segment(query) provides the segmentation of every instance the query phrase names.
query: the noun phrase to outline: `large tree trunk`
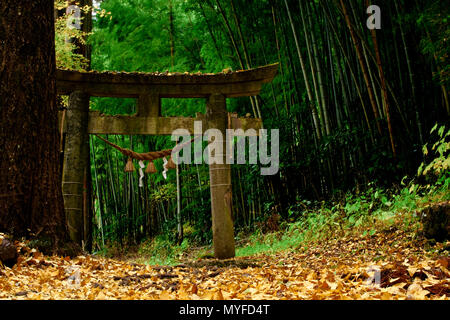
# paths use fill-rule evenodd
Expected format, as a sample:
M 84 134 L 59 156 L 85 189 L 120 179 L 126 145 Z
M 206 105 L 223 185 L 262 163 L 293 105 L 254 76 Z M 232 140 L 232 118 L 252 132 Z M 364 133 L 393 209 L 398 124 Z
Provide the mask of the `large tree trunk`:
M 17 0 L 5 0 L 0 2 L 0 171 L 0 231 L 5 231 L 16 236 L 34 236 L 41 239 L 45 248 L 54 251 L 62 246 L 67 239 L 64 216 L 59 155 L 58 115 L 56 101 L 54 22 L 53 1 L 37 0 L 33 1 Z

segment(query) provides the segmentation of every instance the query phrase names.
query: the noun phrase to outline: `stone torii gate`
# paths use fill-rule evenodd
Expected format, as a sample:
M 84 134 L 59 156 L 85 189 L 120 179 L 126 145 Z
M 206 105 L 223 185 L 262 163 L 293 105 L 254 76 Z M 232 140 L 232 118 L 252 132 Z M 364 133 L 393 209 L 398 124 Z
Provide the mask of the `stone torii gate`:
M 57 70 L 57 90 L 59 95 L 70 95 L 65 125 L 68 135 L 65 142 L 66 150 L 73 148 L 64 159 L 63 180 L 63 190 L 66 215 L 71 239 L 81 244 L 83 230 L 86 220 L 86 198 L 86 186 L 85 179 L 89 161 L 89 134 L 166 135 L 171 135 L 174 130 L 182 128 L 194 133 L 194 121 L 203 121 L 203 130 L 214 128 L 222 131 L 224 138 L 226 128 L 246 130 L 252 128 L 258 131 L 262 126 L 262 120 L 230 116 L 226 109 L 226 98 L 253 96 L 258 95 L 263 84 L 271 82 L 277 73 L 278 63 L 254 69 L 234 72 L 213 74 L 162 73 L 84 72 Z M 234 257 L 235 253 L 234 234 L 231 207 L 231 168 L 222 154 L 224 164 L 213 164 L 209 165 L 214 254 L 216 258 L 224 259 Z M 104 115 L 94 111 L 89 111 L 89 96 L 137 98 L 137 113 L 131 116 L 119 115 L 114 116 Z M 195 117 L 161 117 L 161 98 L 206 98 L 206 115 L 199 114 Z

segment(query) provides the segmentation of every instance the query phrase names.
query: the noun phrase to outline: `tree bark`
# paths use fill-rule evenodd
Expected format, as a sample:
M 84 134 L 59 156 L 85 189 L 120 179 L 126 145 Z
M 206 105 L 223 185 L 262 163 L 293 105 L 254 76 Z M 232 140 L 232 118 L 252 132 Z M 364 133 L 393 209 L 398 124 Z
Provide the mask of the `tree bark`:
M 5 231 L 15 236 L 33 236 L 42 240 L 42 249 L 55 252 L 68 240 L 68 234 L 65 228 L 59 153 L 58 111 L 56 101 L 54 19 L 53 1 L 36 0 L 32 1 L 0 1 L 0 151 L 0 171 L 0 231 Z

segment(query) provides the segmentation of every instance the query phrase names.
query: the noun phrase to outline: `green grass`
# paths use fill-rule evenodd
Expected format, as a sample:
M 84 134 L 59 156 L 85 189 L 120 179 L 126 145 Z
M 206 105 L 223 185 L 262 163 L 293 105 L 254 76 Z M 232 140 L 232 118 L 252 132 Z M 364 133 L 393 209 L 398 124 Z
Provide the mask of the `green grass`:
M 175 245 L 170 242 L 165 236 L 161 235 L 154 238 L 154 239 L 144 242 L 139 248 L 137 253 L 138 257 L 135 262 L 143 263 L 151 265 L 174 265 L 179 263 L 181 255 L 185 252 L 190 248 L 190 244 L 188 239 L 184 239 L 184 241 L 179 245 Z
M 236 256 L 249 256 L 261 253 L 273 253 L 286 250 L 297 247 L 297 246 L 305 241 L 305 233 L 300 230 L 300 223 L 291 223 L 287 229 L 280 231 L 267 234 L 263 234 L 259 232 L 255 233 L 248 238 L 247 244 L 236 249 Z

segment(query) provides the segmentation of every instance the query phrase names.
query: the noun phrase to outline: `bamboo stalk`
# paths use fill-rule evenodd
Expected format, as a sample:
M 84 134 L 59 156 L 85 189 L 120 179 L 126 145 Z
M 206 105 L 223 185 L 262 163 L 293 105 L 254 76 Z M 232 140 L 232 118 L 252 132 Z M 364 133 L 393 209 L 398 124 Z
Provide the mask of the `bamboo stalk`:
M 169 5 L 169 28 L 170 46 L 171 66 L 173 71 L 174 65 L 174 56 L 175 52 L 174 37 L 174 26 L 173 9 L 172 0 L 169 0 L 168 7 Z
M 310 30 L 314 59 L 315 63 L 317 72 L 317 77 L 319 89 L 320 101 L 319 107 L 321 107 L 323 116 L 323 123 L 324 121 L 326 135 L 330 135 L 331 131 L 326 103 L 325 94 L 324 84 L 322 78 L 322 73 L 321 64 L 319 63 L 318 50 L 316 42 L 315 34 L 313 25 L 311 17 L 310 9 L 308 4 L 306 4 L 307 15 L 311 31 Z
M 197 0 L 198 6 L 199 4 L 200 11 L 205 21 L 209 34 L 210 35 L 213 42 L 215 48 L 218 54 L 220 60 L 222 60 L 223 59 L 221 51 L 219 49 L 216 38 L 212 30 L 204 8 L 202 4 L 202 1 L 204 0 Z
M 321 0 L 320 3 L 322 6 L 326 17 L 328 22 L 332 29 L 335 35 L 335 39 L 336 39 L 342 54 L 350 72 L 351 77 L 355 85 L 352 87 L 355 89 L 358 96 L 359 97 L 364 114 L 367 126 L 369 130 L 370 136 L 373 143 L 374 143 L 373 132 L 368 116 L 365 103 L 361 92 L 359 84 L 354 73 L 350 59 L 347 55 L 345 49 L 342 44 L 338 33 L 333 24 L 329 14 L 327 12 L 325 6 Z M 348 86 L 350 81 L 347 81 Z
M 381 57 L 379 50 L 376 32 L 373 28 L 371 34 L 372 39 L 377 60 L 378 67 L 381 84 L 381 88 L 383 95 L 382 94 L 383 99 L 385 112 L 387 121 L 389 134 L 391 145 L 392 150 L 394 158 L 396 157 L 396 152 L 394 140 L 390 113 L 389 108 L 389 103 L 385 80 L 384 73 L 382 66 Z M 366 0 L 366 5 L 369 6 L 369 0 Z
M 275 12 L 275 9 L 273 5 L 272 1 L 270 1 L 272 14 L 272 18 L 274 27 L 275 42 L 276 44 L 278 60 L 280 65 L 281 83 L 282 90 L 283 92 L 283 96 L 285 104 L 286 113 L 289 114 L 289 110 L 286 96 L 286 92 L 284 84 L 284 76 L 285 78 L 283 67 L 284 65 L 281 58 L 280 47 L 277 30 L 277 24 Z
M 376 103 L 367 71 L 364 63 L 363 56 L 360 43 L 352 25 L 347 10 L 346 6 L 343 0 L 340 0 L 341 7 L 344 15 L 345 20 L 351 36 L 355 49 L 357 56 L 362 72 L 371 104 L 377 127 L 379 134 L 382 135 L 381 127 L 379 121 L 379 116 Z
M 245 69 L 244 62 L 243 62 L 241 54 L 236 42 L 234 35 L 227 17 L 226 16 L 225 12 L 222 7 L 219 0 L 215 0 L 216 2 L 217 7 L 221 16 L 223 20 L 234 49 L 237 55 L 238 59 L 241 69 Z M 249 97 L 251 104 L 253 112 L 254 117 L 260 117 L 261 114 L 256 103 L 255 102 L 253 97 Z
M 320 141 L 321 135 L 321 131 L 319 125 L 319 120 L 317 116 L 317 112 L 313 102 L 313 98 L 312 93 L 309 82 L 304 61 L 303 56 L 301 52 L 299 43 L 297 35 L 292 18 L 287 1 L 288 0 L 284 0 L 285 5 L 292 31 L 296 47 L 298 56 L 300 63 L 303 75 L 305 86 L 307 91 L 307 95 L 309 100 L 310 109 L 312 114 L 314 125 L 316 132 L 317 137 Z
M 98 201 L 99 201 L 99 220 L 98 218 L 100 233 L 101 233 L 102 247 L 103 248 L 105 247 L 105 243 L 103 227 L 103 214 L 102 209 L 101 198 L 99 190 L 98 178 L 96 161 L 94 146 L 94 138 L 90 136 L 90 143 L 92 159 L 92 166 L 94 170 L 94 176 L 96 192 Z

